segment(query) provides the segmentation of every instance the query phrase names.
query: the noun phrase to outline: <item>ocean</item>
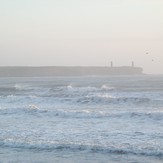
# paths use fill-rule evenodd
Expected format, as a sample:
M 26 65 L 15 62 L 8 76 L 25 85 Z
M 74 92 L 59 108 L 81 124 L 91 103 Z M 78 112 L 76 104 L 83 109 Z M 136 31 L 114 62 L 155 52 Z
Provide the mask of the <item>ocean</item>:
M 29 163 L 34 162 L 43 163 L 45 162 L 50 163 L 54 162 L 69 163 L 103 163 L 107 162 L 120 163 L 163 163 L 163 75 L 139 75 L 137 76 L 96 76 L 74 77 L 46 77 L 38 78 L 0 78 L 0 163 L 20 163 L 25 162 Z

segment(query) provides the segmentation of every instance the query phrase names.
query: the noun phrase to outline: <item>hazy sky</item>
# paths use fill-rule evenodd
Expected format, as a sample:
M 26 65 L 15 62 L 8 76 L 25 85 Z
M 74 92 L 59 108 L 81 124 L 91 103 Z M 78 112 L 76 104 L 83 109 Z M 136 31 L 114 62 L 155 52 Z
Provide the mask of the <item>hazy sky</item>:
M 60 65 L 67 66 L 108 66 L 110 61 L 114 61 L 114 65 L 120 66 L 125 65 L 131 65 L 131 61 L 135 61 L 135 64 L 144 68 L 145 72 L 150 73 L 163 73 L 163 0 L 0 0 L 0 66 L 56 66 Z

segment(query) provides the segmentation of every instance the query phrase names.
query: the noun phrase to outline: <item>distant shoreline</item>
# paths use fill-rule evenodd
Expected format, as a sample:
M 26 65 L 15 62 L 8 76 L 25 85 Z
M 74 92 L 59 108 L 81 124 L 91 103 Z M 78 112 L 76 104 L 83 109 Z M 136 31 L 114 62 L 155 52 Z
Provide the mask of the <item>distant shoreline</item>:
M 78 76 L 97 75 L 143 75 L 143 69 L 140 67 L 131 67 L 127 66 L 117 67 L 108 67 L 90 66 L 67 66 L 43 66 L 39 67 L 15 66 L 8 67 L 10 66 L 5 66 L 7 67 L 0 67 L 0 77 L 44 77 L 63 76 Z

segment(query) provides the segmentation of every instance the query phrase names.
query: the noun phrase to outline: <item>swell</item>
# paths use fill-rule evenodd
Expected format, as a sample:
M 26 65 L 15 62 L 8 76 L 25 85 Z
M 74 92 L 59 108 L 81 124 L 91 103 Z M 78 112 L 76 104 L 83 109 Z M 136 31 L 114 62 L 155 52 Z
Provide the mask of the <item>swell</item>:
M 79 93 L 81 94 L 72 93 L 74 94 L 64 93 L 54 93 L 56 94 L 42 95 L 35 94 L 27 95 L 14 95 L 0 96 L 0 101 L 8 103 L 15 102 L 23 103 L 26 102 L 26 103 L 32 101 L 36 103 L 37 101 L 47 103 L 51 102 L 52 105 L 55 101 L 59 102 L 59 100 L 62 104 L 65 103 L 69 102 L 74 105 L 81 104 L 100 104 L 98 105 L 105 104 L 103 105 L 110 104 L 128 104 L 128 103 L 132 104 L 137 104 L 153 102 L 162 102 L 163 100 L 156 100 L 145 97 L 135 96 L 130 95 L 132 96 L 119 95 L 104 93 L 89 94 L 85 94 Z
M 145 103 L 150 102 L 150 99 L 149 98 L 131 97 L 119 97 L 109 96 L 104 94 L 102 95 L 92 96 L 88 96 L 80 98 L 77 101 L 77 103 L 86 104 L 92 103 L 99 104 L 111 104 L 109 103 L 113 104 L 132 103 Z
M 110 154 L 126 155 L 131 154 L 136 155 L 151 156 L 158 157 L 163 159 L 163 152 L 161 149 L 157 149 L 149 147 L 142 148 L 131 146 L 124 146 L 122 145 L 117 147 L 113 145 L 108 146 L 104 145 L 90 145 L 79 143 L 64 143 L 48 142 L 39 142 L 31 143 L 25 142 L 27 143 L 21 142 L 16 142 L 12 141 L 0 140 L 0 147 L 5 148 L 11 148 L 26 149 L 32 150 L 47 151 L 65 150 L 76 151 L 84 151 L 96 153 L 103 153 L 107 154 L 112 153 Z
M 69 118 L 79 118 L 83 119 L 96 118 L 113 118 L 130 119 L 135 120 L 133 119 L 148 120 L 146 121 L 150 120 L 161 121 L 163 120 L 163 113 L 160 109 L 160 111 L 111 111 L 93 110 L 79 110 L 71 110 L 65 109 L 67 110 L 59 109 L 50 110 L 46 109 L 40 109 L 38 106 L 34 105 L 29 105 L 28 107 L 22 108 L 23 107 L 18 108 L 4 109 L 0 109 L 0 115 L 10 115 L 12 114 L 17 115 L 21 115 L 25 116 L 27 115 L 36 116 L 41 115 L 39 116 L 50 117 Z

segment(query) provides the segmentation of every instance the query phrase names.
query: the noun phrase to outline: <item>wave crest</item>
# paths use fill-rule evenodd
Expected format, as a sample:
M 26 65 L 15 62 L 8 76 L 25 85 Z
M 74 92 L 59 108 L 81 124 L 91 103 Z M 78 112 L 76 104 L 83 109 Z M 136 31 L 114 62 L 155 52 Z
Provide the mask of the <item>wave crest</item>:
M 150 146 L 148 147 L 141 148 L 137 147 L 132 147 L 132 145 L 127 145 L 123 144 L 115 146 L 114 144 L 106 145 L 100 145 L 93 144 L 91 145 L 79 143 L 57 143 L 57 141 L 46 141 L 48 142 L 42 141 L 27 141 L 26 139 L 26 142 L 18 140 L 11 139 L 5 140 L 7 139 L 0 139 L 0 146 L 2 147 L 6 147 L 15 148 L 24 149 L 42 150 L 52 150 L 50 151 L 60 150 L 83 151 L 101 153 L 106 153 L 121 154 L 119 155 L 126 154 L 141 155 L 148 156 L 152 156 L 156 157 L 163 158 L 163 151 L 160 149 L 151 148 Z M 145 148 L 146 150 L 143 149 Z

